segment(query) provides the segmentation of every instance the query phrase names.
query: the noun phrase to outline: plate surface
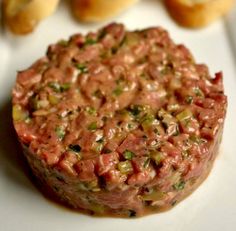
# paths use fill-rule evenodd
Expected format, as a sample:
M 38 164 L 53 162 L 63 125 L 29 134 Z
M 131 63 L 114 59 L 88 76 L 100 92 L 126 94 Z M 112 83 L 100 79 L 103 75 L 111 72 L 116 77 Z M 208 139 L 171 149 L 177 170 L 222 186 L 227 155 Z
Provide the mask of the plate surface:
M 72 19 L 66 6 L 61 5 L 55 15 L 42 22 L 34 33 L 26 37 L 15 37 L 7 33 L 0 35 L 0 231 L 61 231 L 68 230 L 97 231 L 132 230 L 139 231 L 147 230 L 170 231 L 199 231 L 203 230 L 222 231 L 235 231 L 236 223 L 236 143 L 235 139 L 236 125 L 236 60 L 235 19 L 235 15 L 229 17 L 225 20 L 217 21 L 206 29 L 194 31 L 180 28 L 170 19 L 161 3 L 156 0 L 144 0 L 112 21 L 124 22 L 129 30 L 160 25 L 167 29 L 177 43 L 184 43 L 192 52 L 198 62 L 208 64 L 212 75 L 221 69 L 224 73 L 225 90 L 228 97 L 228 110 L 225 125 L 223 140 L 218 158 L 211 173 L 205 182 L 189 197 L 170 211 L 160 214 L 152 215 L 138 219 L 96 218 L 87 216 L 67 210 L 46 200 L 32 184 L 24 173 L 20 163 L 19 151 L 11 123 L 11 90 L 14 83 L 17 70 L 21 70 L 27 67 L 35 60 L 44 54 L 48 45 L 62 38 L 67 38 L 78 31 L 84 33 L 91 30 L 95 30 L 108 22 L 94 25 L 79 24 Z

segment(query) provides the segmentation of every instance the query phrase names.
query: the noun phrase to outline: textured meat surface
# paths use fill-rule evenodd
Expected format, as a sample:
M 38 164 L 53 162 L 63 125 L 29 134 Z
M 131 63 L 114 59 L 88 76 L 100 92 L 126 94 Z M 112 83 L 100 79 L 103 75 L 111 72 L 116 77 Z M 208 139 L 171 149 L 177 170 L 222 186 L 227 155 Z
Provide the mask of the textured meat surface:
M 169 208 L 196 188 L 209 172 L 218 150 L 228 101 L 223 91 L 222 72 L 217 73 L 212 78 L 205 64 L 196 64 L 190 52 L 184 45 L 176 45 L 165 30 L 159 27 L 136 31 L 127 31 L 123 24 L 111 24 L 95 32 L 91 32 L 86 35 L 76 34 L 70 37 L 68 41 L 63 40 L 49 46 L 46 56 L 36 62 L 26 70 L 19 72 L 13 92 L 13 118 L 16 131 L 30 165 L 35 175 L 63 201 L 75 208 L 82 208 L 98 214 L 125 216 L 140 216 L 144 214 Z

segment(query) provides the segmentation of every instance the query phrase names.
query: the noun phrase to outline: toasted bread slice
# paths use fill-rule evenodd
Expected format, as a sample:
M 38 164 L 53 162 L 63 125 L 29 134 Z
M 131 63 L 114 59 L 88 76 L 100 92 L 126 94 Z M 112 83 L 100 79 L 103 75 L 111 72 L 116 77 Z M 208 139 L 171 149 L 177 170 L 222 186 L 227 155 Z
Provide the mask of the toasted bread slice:
M 18 34 L 25 34 L 29 33 L 34 30 L 34 29 L 39 22 L 40 21 L 46 17 L 52 14 L 56 8 L 59 2 L 59 0 L 3 0 L 3 16 L 6 23 L 9 28 L 13 33 Z
M 129 7 L 138 1 L 139 0 L 71 0 L 72 11 L 75 17 L 80 20 L 82 21 L 89 22 L 97 22 L 109 18 L 118 14 L 123 10 Z
M 235 1 L 236 0 L 165 0 L 165 4 L 171 16 L 175 19 L 177 23 L 183 26 L 193 28 L 198 28 L 206 26 L 218 18 L 226 14 L 232 7 Z

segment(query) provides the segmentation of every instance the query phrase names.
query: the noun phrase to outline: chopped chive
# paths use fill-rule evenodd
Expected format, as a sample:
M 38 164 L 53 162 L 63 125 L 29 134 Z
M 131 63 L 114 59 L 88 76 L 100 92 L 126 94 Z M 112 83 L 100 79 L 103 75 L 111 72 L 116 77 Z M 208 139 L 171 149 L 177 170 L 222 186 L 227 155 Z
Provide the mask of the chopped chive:
M 119 86 L 113 90 L 113 94 L 116 96 L 118 96 L 122 94 L 123 93 L 123 89 Z
M 87 38 L 84 44 L 85 45 L 92 45 L 96 43 L 97 43 L 97 41 L 91 38 Z
M 60 141 L 61 140 L 63 139 L 65 135 L 65 131 L 63 127 L 59 126 L 58 125 L 55 129 L 56 134 Z
M 127 129 L 132 129 L 133 128 L 133 124 L 128 123 L 127 127 L 129 128 Z
M 155 119 L 154 115 L 152 114 L 146 114 L 142 119 L 141 124 L 142 122 L 142 127 L 145 128 L 147 128 L 151 126 Z
M 96 115 L 97 112 L 95 108 L 93 107 L 88 106 L 87 108 L 86 106 L 86 112 L 88 112 L 88 114 L 92 115 Z
M 125 150 L 123 153 L 124 158 L 128 160 L 131 160 L 135 155 L 133 152 L 129 150 Z
M 140 114 L 142 110 L 142 108 L 138 105 L 132 105 L 129 111 L 130 111 L 133 116 L 136 116 Z
M 97 144 L 94 151 L 97 152 L 101 152 L 103 148 L 103 143 L 97 143 Z
M 48 83 L 48 86 L 54 90 L 54 91 L 58 93 L 61 92 L 61 87 L 59 83 L 55 82 L 52 82 Z
M 80 72 L 81 73 L 87 73 L 88 71 L 87 66 L 86 65 L 81 63 L 77 63 L 76 66 L 76 67 Z
M 68 90 L 70 87 L 71 86 L 70 83 L 65 83 L 61 85 L 59 83 L 55 82 L 51 82 L 47 85 L 54 90 L 54 91 L 58 93 Z
M 187 96 L 185 99 L 185 100 L 188 104 L 192 104 L 193 100 L 193 97 L 191 96 Z
M 97 123 L 95 122 L 93 122 L 88 125 L 88 130 L 93 131 L 95 131 L 97 128 Z
M 180 190 L 184 189 L 185 186 L 185 182 L 183 181 L 181 181 L 173 185 L 173 187 L 174 189 L 179 191 Z
M 193 87 L 193 90 L 196 96 L 203 97 L 204 95 L 204 93 L 202 91 L 199 87 L 195 87 L 194 89 Z
M 62 92 L 65 91 L 66 91 L 70 88 L 71 84 L 69 83 L 65 83 L 60 86 Z

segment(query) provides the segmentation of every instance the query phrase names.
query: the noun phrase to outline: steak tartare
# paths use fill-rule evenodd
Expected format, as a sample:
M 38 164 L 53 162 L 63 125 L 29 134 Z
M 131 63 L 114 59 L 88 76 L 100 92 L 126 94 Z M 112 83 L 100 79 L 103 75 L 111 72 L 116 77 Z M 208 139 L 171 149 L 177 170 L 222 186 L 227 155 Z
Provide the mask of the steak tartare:
M 54 196 L 75 209 L 83 209 L 96 214 L 122 216 L 139 216 L 168 209 L 192 192 L 206 177 L 210 170 L 217 153 L 221 139 L 227 104 L 227 99 L 223 92 L 222 73 L 220 72 L 211 77 L 206 65 L 196 63 L 188 49 L 182 45 L 176 45 L 165 30 L 159 27 L 127 32 L 124 25 L 112 23 L 96 32 L 91 32 L 86 35 L 78 34 L 49 46 L 46 56 L 38 60 L 29 68 L 18 73 L 13 93 L 13 114 L 14 126 L 28 162 L 34 174 L 44 187 L 53 192 Z

